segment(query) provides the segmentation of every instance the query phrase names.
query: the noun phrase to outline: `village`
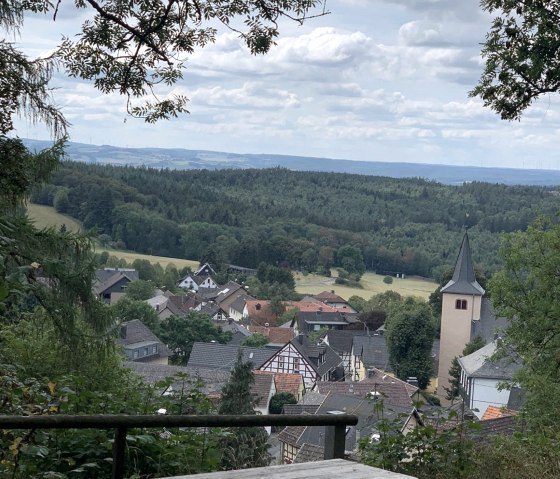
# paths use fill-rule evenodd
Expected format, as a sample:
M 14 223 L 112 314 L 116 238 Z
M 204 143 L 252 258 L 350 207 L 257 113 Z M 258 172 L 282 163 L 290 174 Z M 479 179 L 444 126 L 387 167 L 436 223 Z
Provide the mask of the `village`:
M 476 421 L 480 426 L 476 433 L 480 440 L 496 434 L 513 434 L 521 425 L 515 419 L 523 404 L 523 391 L 510 381 L 521 364 L 514 355 L 494 358 L 508 322 L 493 315 L 491 302 L 475 277 L 468 236 L 464 234 L 452 278 L 443 288 L 441 333 L 432 346 L 433 371 L 437 372 L 426 391 L 420 390 L 416 376 L 398 380 L 391 365 L 383 326 L 371 331 L 347 301 L 331 290 L 296 301 L 284 301 L 282 310 L 291 312 L 291 320 L 278 325 L 273 302 L 252 297 L 244 286 L 233 281 L 220 286 L 215 280 L 216 273 L 210 264 L 204 264 L 196 271 L 183 277 L 178 284 L 185 294 L 159 290 L 145 302 L 153 308 L 162 323 L 172 316 L 181 317 L 193 311 L 205 314 L 231 338 L 227 344 L 213 342 L 194 342 L 185 366 L 168 364 L 173 351 L 139 320 L 121 322 L 118 342 L 122 348 L 126 366 L 140 376 L 147 384 L 155 385 L 178 374 L 185 374 L 200 381 L 204 394 L 216 404 L 240 353 L 244 362 L 251 362 L 254 379 L 251 389 L 256 414 L 353 414 L 359 416 L 358 425 L 347 428 L 345 450 L 348 457 L 356 457 L 361 439 L 380 440 L 379 420 L 390 418 L 398 422 L 401 434 L 405 435 L 420 425 L 432 424 L 442 428 L 456 427 L 464 421 Z M 286 464 L 322 460 L 324 456 L 324 426 L 290 426 L 278 431 L 267 428 L 276 464 Z M 125 296 L 127 285 L 138 279 L 138 272 L 130 268 L 104 268 L 96 272 L 95 294 L 102 301 L 113 305 Z M 455 357 L 460 367 L 457 397 L 445 398 L 450 384 L 450 369 Z M 465 346 L 476 337 L 483 347 L 462 357 Z M 163 395 L 173 395 L 176 379 L 158 391 Z M 243 345 L 252 335 L 261 339 L 262 347 Z M 271 409 L 275 397 L 290 400 Z

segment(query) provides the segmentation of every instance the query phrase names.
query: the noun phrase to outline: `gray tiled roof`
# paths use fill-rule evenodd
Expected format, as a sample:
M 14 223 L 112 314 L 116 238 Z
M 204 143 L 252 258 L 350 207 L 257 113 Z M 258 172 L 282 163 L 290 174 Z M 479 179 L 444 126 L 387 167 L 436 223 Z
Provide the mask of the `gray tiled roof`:
M 513 354 L 496 360 L 492 360 L 492 355 L 497 351 L 497 342 L 493 341 L 473 353 L 458 359 L 460 365 L 465 372 L 469 377 L 497 379 L 504 380 L 508 380 L 512 379 L 513 375 L 521 366 L 520 360 Z
M 351 353 L 352 349 L 353 341 L 354 336 L 365 336 L 367 331 L 353 330 L 334 330 L 330 329 L 332 330 L 327 331 L 326 335 L 328 343 L 336 352 L 341 353 Z
M 283 409 L 283 414 L 290 415 L 297 415 L 305 413 L 311 414 L 315 414 L 319 407 L 319 404 L 315 405 L 297 404 L 284 404 Z
M 403 424 L 413 410 L 413 407 L 385 406 L 381 412 L 376 407 L 377 401 L 348 396 L 329 393 L 325 400 L 315 414 L 329 414 L 344 413 L 358 415 L 358 424 L 347 428 L 345 449 L 348 451 L 354 450 L 360 437 L 369 436 L 375 431 L 377 422 L 382 418 L 392 419 L 392 418 L 401 420 Z M 306 443 L 313 444 L 320 447 L 324 447 L 325 429 L 323 426 L 315 426 L 311 427 L 307 427 L 298 440 L 299 445 Z
M 507 409 L 518 411 L 520 410 L 524 404 L 526 395 L 526 391 L 518 387 L 512 387 L 510 391 L 509 400 L 508 399 Z
M 274 380 L 274 376 L 271 374 L 254 374 L 254 382 L 251 388 L 251 393 L 253 397 L 255 402 L 255 406 L 259 408 L 264 408 L 268 406 L 268 402 L 270 395 L 271 389 L 273 385 Z
M 308 359 L 308 361 L 317 372 L 320 378 L 331 371 L 332 371 L 342 364 L 342 360 L 338 354 L 327 344 L 314 345 L 309 342 L 308 337 L 304 335 L 300 335 L 289 342 L 298 350 L 298 352 Z M 323 362 L 319 364 L 319 359 L 322 354 Z
M 228 382 L 230 371 L 202 370 L 192 370 L 186 367 L 150 363 L 126 362 L 125 366 L 141 376 L 145 383 L 152 386 L 168 378 L 173 378 L 171 385 L 172 391 L 181 391 L 183 388 L 188 391 L 195 387 L 195 382 L 200 378 L 202 392 L 206 394 L 215 396 L 219 395 L 223 386 Z M 187 380 L 177 376 L 178 374 L 188 374 Z
M 301 446 L 295 458 L 294 459 L 294 463 L 303 463 L 320 461 L 324 460 L 324 447 L 317 446 L 312 444 L 305 443 L 301 445 Z
M 378 368 L 389 372 L 391 368 L 389 361 L 389 355 L 385 336 L 381 335 L 375 335 L 373 336 L 355 336 L 353 342 L 354 354 L 360 357 L 366 368 Z
M 403 381 L 395 380 L 391 382 L 389 377 L 386 381 L 376 382 L 365 381 L 359 382 L 317 382 L 316 385 L 319 392 L 323 394 L 334 393 L 342 395 L 356 396 L 362 398 L 368 397 L 382 399 L 386 405 L 407 407 L 406 406 L 412 407 L 413 403 L 409 393 L 408 389 Z
M 504 335 L 509 323 L 508 319 L 503 317 L 496 317 L 493 310 L 492 304 L 489 298 L 483 297 L 481 304 L 481 315 L 480 320 L 471 321 L 471 337 L 480 336 L 488 343 L 494 340 L 496 334 L 500 335 Z
M 187 366 L 192 369 L 197 367 L 209 369 L 228 370 L 232 369 L 237 358 L 238 349 L 241 349 L 243 353 L 243 362 L 251 361 L 254 368 L 258 368 L 266 361 L 276 353 L 276 349 L 262 348 L 239 347 L 234 345 L 226 345 L 218 343 L 208 343 L 196 342 L 193 346 Z
M 442 292 L 482 296 L 485 292 L 476 279 L 472 260 L 469 241 L 467 233 L 465 233 L 455 267 L 454 273 L 451 280 L 441 289 Z

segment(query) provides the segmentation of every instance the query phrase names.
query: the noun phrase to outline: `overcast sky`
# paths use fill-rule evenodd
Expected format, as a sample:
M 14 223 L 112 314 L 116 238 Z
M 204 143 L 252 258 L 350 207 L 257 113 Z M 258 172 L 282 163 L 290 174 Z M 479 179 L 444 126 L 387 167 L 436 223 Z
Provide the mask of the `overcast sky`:
M 553 96 L 544 98 L 527 112 L 520 122 L 503 122 L 494 112 L 483 108 L 479 100 L 468 97 L 468 92 L 476 83 L 482 68 L 479 52 L 491 19 L 480 10 L 478 0 L 328 0 L 330 15 L 309 21 L 304 26 L 286 24 L 276 45 L 267 56 L 252 57 L 235 34 L 222 32 L 216 42 L 191 57 L 183 80 L 173 89 L 190 97 L 190 115 L 152 125 L 126 117 L 124 97 L 98 94 L 89 84 L 57 75 L 55 79 L 57 103 L 72 123 L 71 141 L 129 147 L 166 147 L 213 150 L 240 153 L 271 153 L 372 161 L 399 161 L 462 165 L 560 169 L 560 102 Z M 55 23 L 51 17 L 33 17 L 28 20 L 19 40 L 28 53 L 40 54 L 55 46 L 63 34 L 70 35 L 78 31 L 80 22 L 72 8 L 62 11 Z M 21 122 L 17 125 L 19 136 L 46 140 L 45 132 Z

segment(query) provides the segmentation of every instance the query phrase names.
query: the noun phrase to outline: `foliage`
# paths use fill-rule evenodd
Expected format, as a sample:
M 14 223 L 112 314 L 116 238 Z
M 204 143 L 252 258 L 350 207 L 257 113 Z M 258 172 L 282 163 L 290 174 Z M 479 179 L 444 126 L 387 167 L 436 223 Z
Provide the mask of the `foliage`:
M 368 437 L 363 438 L 360 443 L 360 452 L 361 462 L 368 465 L 385 469 L 404 474 L 412 474 L 419 479 L 466 479 L 471 477 L 473 467 L 471 463 L 473 443 L 467 436 L 467 431 L 475 427 L 472 423 L 464 422 L 453 428 L 441 427 L 437 425 L 419 425 L 405 436 L 401 431 L 403 418 L 389 419 L 384 417 L 378 424 L 379 440 L 373 440 Z M 456 416 L 452 415 L 444 420 L 440 417 L 439 421 L 454 420 Z
M 524 112 L 536 98 L 546 94 L 558 92 L 560 88 L 560 68 L 557 55 L 560 38 L 560 4 L 559 0 L 545 1 L 483 0 L 481 4 L 484 10 L 496 15 L 483 47 L 482 55 L 485 60 L 485 68 L 478 85 L 471 91 L 471 96 L 480 96 L 486 105 L 498 113 L 502 119 L 511 120 L 519 119 Z
M 392 312 L 384 325 L 391 365 L 399 378 L 405 380 L 409 377 L 416 377 L 420 388 L 425 389 L 429 382 L 433 367 L 431 353 L 435 332 L 431 310 L 427 303 L 409 298 L 402 303 L 398 309 Z
M 386 284 L 391 284 L 393 283 L 393 279 L 392 276 L 386 276 L 383 278 L 383 282 Z
M 155 284 L 151 281 L 138 280 L 128 283 L 125 291 L 126 297 L 132 300 L 139 301 L 143 301 L 151 298 L 154 296 L 155 288 Z
M 268 450 L 269 446 L 267 442 L 268 438 L 266 431 L 261 427 L 248 427 L 244 428 L 231 428 L 228 435 L 224 438 L 221 444 L 222 450 L 222 467 L 226 470 L 268 466 L 271 460 Z M 223 387 L 218 412 L 223 415 L 227 414 L 236 415 L 250 415 L 255 414 L 254 408 L 255 400 L 251 393 L 251 386 L 254 382 L 254 377 L 252 371 L 252 362 L 243 363 L 242 353 L 240 349 L 235 364 L 227 384 Z
M 348 299 L 348 303 L 357 313 L 361 312 L 365 309 L 366 305 L 366 300 L 360 296 L 354 295 Z
M 215 341 L 224 344 L 231 340 L 231 332 L 222 332 L 222 329 L 214 325 L 207 315 L 195 312 L 191 312 L 182 316 L 172 316 L 161 322 L 161 327 L 159 336 L 162 341 L 167 344 L 173 354 L 170 359 L 172 364 L 183 365 L 187 365 L 192 347 L 195 342 L 208 342 Z
M 322 338 L 327 334 L 328 328 L 326 327 L 321 327 L 320 329 L 309 332 L 308 335 L 309 343 L 312 344 L 318 344 Z
M 264 346 L 269 343 L 269 338 L 259 333 L 255 333 L 245 338 L 241 343 L 241 345 L 247 347 L 260 347 Z
M 132 300 L 126 296 L 110 307 L 114 317 L 119 323 L 138 319 L 155 334 L 158 335 L 160 327 L 160 320 L 155 310 L 150 305 L 143 301 Z
M 106 233 L 132 251 L 198 260 L 210 246 L 215 249 L 230 263 L 257 269 L 260 263 L 302 270 L 310 249 L 317 253 L 318 269 L 329 274 L 330 267 L 343 268 L 338 254 L 341 247 L 351 244 L 353 254 L 359 249 L 364 265 L 382 275 L 398 272 L 440 279 L 442 271 L 453 266 L 462 236 L 467 211 L 475 262 L 483 267 L 484 275 L 499 269 L 499 233 L 524 230 L 540 212 L 552 215 L 560 208 L 560 198 L 543 188 L 484 184 L 475 182 L 459 186 L 448 186 L 417 179 L 408 180 L 313 172 L 297 172 L 281 169 L 238 171 L 234 170 L 206 171 L 172 171 L 67 163 L 53 174 L 52 183 L 45 188 L 60 187 L 69 188 L 70 215 L 83 221 L 89 216 L 89 226 L 109 228 Z M 98 208 L 90 198 L 106 198 L 108 193 L 94 193 L 102 183 L 112 194 L 112 207 Z M 33 195 L 33 201 L 52 205 L 52 197 L 38 189 Z M 293 196 L 292 191 L 302 192 Z
M 269 409 L 270 414 L 281 414 L 284 404 L 297 404 L 297 400 L 292 393 L 284 392 L 273 395 L 270 402 Z
M 524 233 L 511 234 L 504 236 L 501 252 L 504 263 L 504 269 L 493 277 L 490 283 L 494 307 L 498 315 L 508 317 L 510 321 L 503 344 L 505 348 L 511 348 L 522 359 L 524 366 L 517 378 L 528 393 L 527 409 L 529 421 L 536 427 L 556 426 L 560 406 L 558 392 L 560 388 L 560 359 L 558 355 L 560 348 L 560 324 L 557 319 L 560 314 L 560 305 L 557 275 L 560 268 L 560 227 L 551 225 L 549 221 L 540 219 Z
M 389 419 L 385 417 L 378 423 L 379 441 L 364 437 L 360 443 L 360 461 L 368 465 L 414 476 L 420 479 L 481 479 L 492 478 L 505 479 L 513 477 L 524 479 L 539 477 L 550 479 L 557 477 L 560 472 L 559 465 L 559 439 L 557 433 L 547 436 L 531 433 L 517 433 L 513 435 L 477 436 L 480 426 L 473 421 L 464 421 L 453 412 L 447 417 L 422 418 L 425 425 L 419 425 L 405 436 L 400 431 L 404 418 Z M 386 414 L 381 406 L 381 415 Z

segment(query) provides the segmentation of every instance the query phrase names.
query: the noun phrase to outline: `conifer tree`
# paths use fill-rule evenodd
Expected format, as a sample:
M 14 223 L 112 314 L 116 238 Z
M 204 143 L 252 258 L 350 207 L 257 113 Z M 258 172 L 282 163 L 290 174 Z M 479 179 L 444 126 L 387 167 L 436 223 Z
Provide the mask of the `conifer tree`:
M 267 442 L 268 436 L 263 427 L 246 427 L 244 428 L 231 428 L 222 443 L 222 467 L 227 470 L 269 466 L 271 459 L 268 450 L 269 446 Z M 219 414 L 226 415 L 249 415 L 256 414 L 254 410 L 255 400 L 251 393 L 251 386 L 254 382 L 254 376 L 252 372 L 252 362 L 243 362 L 241 349 L 239 351 L 236 362 L 228 382 L 222 390 L 219 409 Z

